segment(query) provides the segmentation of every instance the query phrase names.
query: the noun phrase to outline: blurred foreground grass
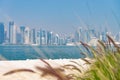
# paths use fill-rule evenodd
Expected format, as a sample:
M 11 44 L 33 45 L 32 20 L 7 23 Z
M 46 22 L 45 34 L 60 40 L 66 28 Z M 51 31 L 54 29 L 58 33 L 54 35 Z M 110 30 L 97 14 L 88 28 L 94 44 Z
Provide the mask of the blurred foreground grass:
M 46 64 L 46 67 L 41 67 L 37 66 L 35 67 L 37 70 L 42 72 L 41 76 L 44 77 L 48 75 L 53 76 L 57 78 L 57 80 L 120 80 L 120 49 L 118 45 L 116 44 L 115 43 L 111 37 L 110 36 L 106 36 L 108 37 L 108 41 L 107 43 L 103 43 L 103 42 L 98 40 L 98 45 L 94 48 L 82 42 L 81 43 L 88 52 L 88 53 L 83 54 L 87 57 L 94 60 L 94 62 L 90 62 L 92 61 L 85 59 L 81 59 L 84 60 L 86 63 L 87 64 L 91 66 L 87 69 L 89 70 L 81 70 L 83 69 L 81 65 L 78 64 L 80 63 L 73 61 L 70 62 L 75 63 L 75 65 L 71 64 L 65 65 L 57 68 L 53 68 L 49 63 L 44 60 L 40 60 Z M 14 70 L 7 72 L 4 74 L 2 75 L 6 76 L 14 73 L 26 71 L 28 72 L 37 73 L 37 72 L 27 69 L 17 69 L 19 70 Z M 68 70 L 76 71 L 79 73 L 73 73 L 65 74 L 65 70 L 67 69 Z M 94 56 L 92 58 L 86 54 L 90 53 Z M 85 72 L 82 72 L 83 71 Z M 79 74 L 80 73 L 82 74 Z
M 85 45 L 83 42 L 83 46 L 87 48 L 89 50 L 90 50 L 93 55 L 93 57 L 95 61 L 94 64 L 93 62 L 89 70 L 85 72 L 83 76 L 82 75 L 81 79 L 75 79 L 78 80 L 120 80 L 120 47 L 116 44 L 115 43 L 111 37 L 110 36 L 106 36 L 108 37 L 108 43 L 106 43 L 106 44 L 100 41 L 97 42 L 99 43 L 96 49 L 94 49 L 88 45 Z

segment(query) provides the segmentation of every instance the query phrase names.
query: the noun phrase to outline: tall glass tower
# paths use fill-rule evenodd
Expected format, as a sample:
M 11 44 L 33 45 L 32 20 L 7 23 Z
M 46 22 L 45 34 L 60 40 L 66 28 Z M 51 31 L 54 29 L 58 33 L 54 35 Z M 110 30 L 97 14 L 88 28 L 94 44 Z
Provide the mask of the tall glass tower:
M 40 29 L 40 44 L 42 45 L 46 45 L 47 43 L 47 32 L 44 30 Z
M 59 45 L 59 35 L 57 34 L 55 34 L 54 41 L 54 45 Z
M 80 27 L 76 30 L 75 35 L 75 41 L 77 42 L 82 41 L 82 35 L 83 37 L 82 31 L 82 27 Z
M 53 32 L 49 31 L 51 32 L 48 31 L 47 34 L 47 45 L 53 45 Z
M 16 44 L 16 26 L 15 26 L 13 21 L 9 22 L 9 43 L 12 44 Z
M 4 41 L 4 24 L 0 22 L 0 43 L 1 45 Z
M 20 26 L 21 39 L 21 44 L 24 44 L 25 40 L 24 37 L 25 39 L 25 26 Z
M 30 33 L 30 40 L 31 44 L 36 44 L 36 33 L 35 29 L 32 29 Z
M 25 43 L 23 44 L 30 44 L 30 29 L 31 28 L 27 27 L 25 29 L 24 38 L 25 36 L 24 40 L 25 38 Z

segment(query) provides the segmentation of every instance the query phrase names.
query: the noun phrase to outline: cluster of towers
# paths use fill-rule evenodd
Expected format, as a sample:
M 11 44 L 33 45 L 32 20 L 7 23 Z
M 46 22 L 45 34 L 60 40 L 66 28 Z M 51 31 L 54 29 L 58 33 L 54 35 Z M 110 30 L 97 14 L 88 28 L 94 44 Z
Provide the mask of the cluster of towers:
M 30 44 L 45 45 L 63 45 L 63 43 L 61 41 L 62 38 L 59 37 L 59 35 L 54 33 L 50 31 L 46 31 L 42 29 L 39 30 L 33 29 L 28 28 L 30 27 L 20 26 L 20 37 L 21 37 L 19 41 L 20 44 Z
M 48 31 L 41 29 L 36 30 L 35 28 L 31 29 L 29 27 L 23 26 L 17 27 L 13 21 L 10 21 L 9 24 L 8 28 L 6 31 L 5 28 L 4 23 L 0 22 L 0 44 L 30 44 L 34 45 L 32 44 L 39 45 L 66 45 L 68 43 L 72 43 L 82 41 L 88 43 L 92 38 L 96 38 L 102 40 L 102 41 L 106 41 L 107 37 L 106 39 L 106 34 L 108 34 L 112 36 L 116 41 L 120 41 L 120 33 L 117 34 L 113 36 L 111 32 L 104 31 L 102 32 L 95 31 L 95 29 L 84 29 L 81 27 L 80 27 L 74 32 L 76 33 L 68 36 L 62 36 L 62 37 L 58 34 L 51 31 Z
M 97 39 L 102 40 L 104 43 L 107 39 L 106 35 L 108 34 L 107 30 L 105 33 L 105 31 L 99 32 L 101 31 L 97 31 L 94 29 L 84 29 L 81 27 L 80 27 L 76 30 L 75 35 L 75 42 L 81 41 L 87 43 L 91 40 L 96 38 Z
M 0 44 L 4 44 L 2 43 L 9 44 L 29 44 L 44 45 L 65 45 L 65 39 L 61 37 L 57 34 L 52 32 L 53 31 L 46 31 L 42 29 L 37 30 L 35 29 L 30 29 L 29 27 L 23 26 L 17 27 L 13 21 L 9 22 L 9 25 L 8 30 L 5 31 L 4 23 L 0 23 Z

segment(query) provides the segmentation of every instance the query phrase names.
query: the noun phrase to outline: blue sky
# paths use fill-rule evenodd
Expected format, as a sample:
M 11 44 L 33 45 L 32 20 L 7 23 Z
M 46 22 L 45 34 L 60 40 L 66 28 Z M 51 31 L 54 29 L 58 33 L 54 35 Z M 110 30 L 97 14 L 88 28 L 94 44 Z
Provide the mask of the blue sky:
M 6 28 L 8 26 L 8 22 L 11 20 L 13 20 L 19 28 L 20 25 L 30 26 L 28 27 L 34 28 L 32 27 L 38 28 L 36 29 L 42 28 L 46 30 L 50 30 L 55 32 L 58 33 L 63 33 L 67 34 L 74 33 L 74 32 L 77 28 L 78 27 L 82 27 L 87 28 L 88 26 L 91 28 L 95 28 L 100 31 L 103 31 L 106 27 L 109 31 L 116 32 L 120 31 L 120 0 L 0 0 L 0 22 L 4 22 L 6 24 Z

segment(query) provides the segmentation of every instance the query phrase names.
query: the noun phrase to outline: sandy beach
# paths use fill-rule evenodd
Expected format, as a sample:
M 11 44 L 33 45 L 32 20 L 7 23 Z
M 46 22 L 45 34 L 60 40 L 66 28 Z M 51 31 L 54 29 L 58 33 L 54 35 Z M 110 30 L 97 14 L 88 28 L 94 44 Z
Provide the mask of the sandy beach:
M 47 79 L 52 80 L 58 80 L 54 77 L 49 76 L 41 77 L 42 72 L 39 71 L 34 67 L 39 66 L 44 68 L 46 65 L 45 63 L 40 60 L 17 60 L 15 61 L 0 61 L 0 80 L 49 80 Z M 57 59 L 55 60 L 44 60 L 47 62 L 54 68 L 55 68 L 66 65 L 66 64 L 70 64 L 77 65 L 71 62 L 72 61 L 74 61 L 80 64 L 83 68 L 80 69 L 82 70 L 86 70 L 89 66 L 84 63 L 86 62 L 81 59 Z M 38 73 L 23 72 L 19 72 L 4 76 L 3 74 L 13 70 L 14 70 L 17 69 L 29 69 L 34 71 Z M 73 71 L 67 71 L 66 74 L 71 73 L 73 73 Z M 80 67 L 79 65 L 78 67 Z

